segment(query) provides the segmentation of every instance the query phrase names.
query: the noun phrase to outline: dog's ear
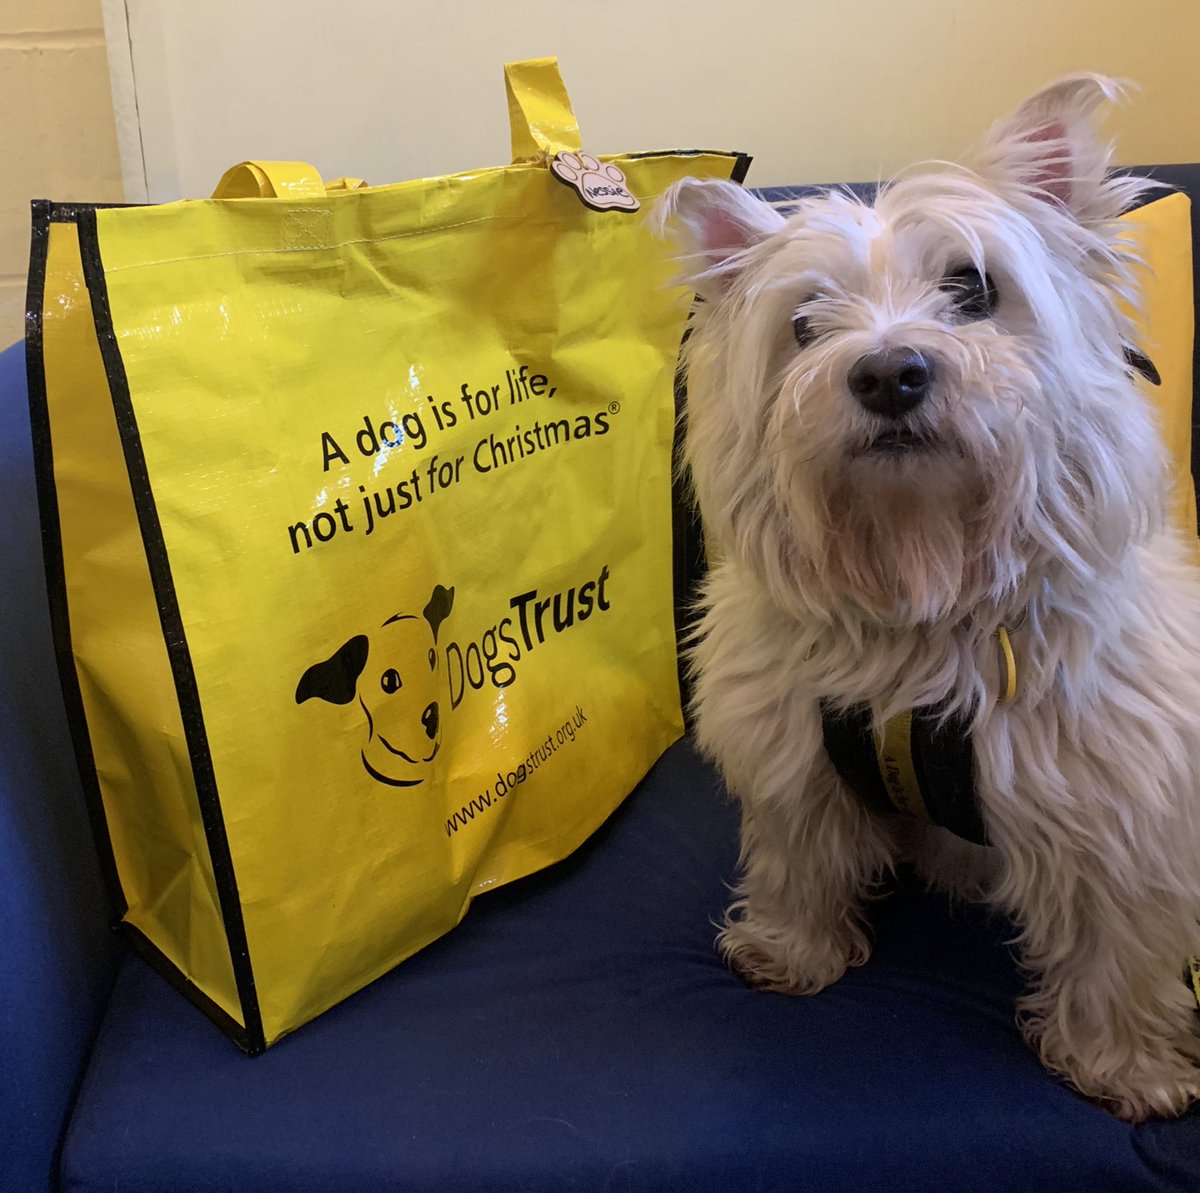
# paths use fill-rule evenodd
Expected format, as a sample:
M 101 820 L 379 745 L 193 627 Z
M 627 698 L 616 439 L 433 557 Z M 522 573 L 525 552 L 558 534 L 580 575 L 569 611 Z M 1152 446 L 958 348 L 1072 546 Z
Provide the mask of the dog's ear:
M 1127 181 L 1106 178 L 1113 156 L 1113 144 L 1103 137 L 1098 126 L 1101 108 L 1122 101 L 1133 85 L 1098 74 L 1078 74 L 1062 78 L 1025 101 L 1014 113 L 994 126 L 984 141 L 980 171 L 997 183 L 1013 185 L 1043 201 L 1066 208 L 1082 224 L 1116 219 L 1129 200 Z
M 651 225 L 658 234 L 680 246 L 685 280 L 703 296 L 712 299 L 722 294 L 736 273 L 746 251 L 781 228 L 786 220 L 775 208 L 728 181 L 687 178 L 674 184 L 660 199 L 651 215 Z
M 429 601 L 423 609 L 423 614 L 430 626 L 435 645 L 437 643 L 439 629 L 441 624 L 452 610 L 455 592 L 453 586 L 448 589 L 439 584 L 434 588 Z
M 295 696 L 297 705 L 313 697 L 332 703 L 342 705 L 350 703 L 354 697 L 358 678 L 366 663 L 369 647 L 369 639 L 364 635 L 357 635 L 349 640 L 328 659 L 309 667 L 300 679 Z

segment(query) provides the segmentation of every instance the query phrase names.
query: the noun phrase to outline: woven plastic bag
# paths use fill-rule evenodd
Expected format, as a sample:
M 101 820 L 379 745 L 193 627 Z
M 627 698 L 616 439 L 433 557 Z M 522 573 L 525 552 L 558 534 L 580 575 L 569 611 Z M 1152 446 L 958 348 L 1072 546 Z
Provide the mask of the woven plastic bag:
M 689 297 L 670 288 L 671 265 L 635 211 L 684 175 L 742 178 L 748 159 L 733 153 L 653 153 L 603 160 L 586 155 L 553 59 L 506 67 L 514 165 L 376 188 L 347 179 L 328 186 L 303 163 L 246 163 L 225 175 L 214 199 L 126 209 L 36 203 L 28 352 L 51 598 L 68 712 L 119 917 L 143 952 L 248 1051 L 258 1051 L 391 968 L 459 922 L 474 894 L 561 860 L 600 825 L 682 730 L 674 618 L 672 461 L 675 369 Z

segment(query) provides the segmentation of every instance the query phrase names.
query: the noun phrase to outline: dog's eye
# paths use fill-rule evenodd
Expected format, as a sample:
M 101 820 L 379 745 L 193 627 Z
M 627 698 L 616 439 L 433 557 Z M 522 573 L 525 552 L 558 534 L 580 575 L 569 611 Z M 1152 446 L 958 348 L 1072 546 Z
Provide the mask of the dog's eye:
M 949 273 L 941 283 L 941 289 L 949 295 L 957 313 L 967 320 L 979 320 L 987 318 L 993 314 L 998 303 L 998 292 L 990 275 L 981 272 L 972 266 L 964 266 Z
M 798 313 L 793 316 L 792 324 L 794 337 L 799 347 L 805 348 L 811 345 L 817 337 L 811 326 L 808 317 Z
M 436 669 L 436 654 L 435 650 L 431 648 L 428 653 L 428 659 L 431 670 Z
M 383 691 L 388 694 L 392 694 L 399 690 L 402 686 L 401 678 L 398 672 L 394 669 L 389 669 L 383 673 L 381 680 L 381 686 Z

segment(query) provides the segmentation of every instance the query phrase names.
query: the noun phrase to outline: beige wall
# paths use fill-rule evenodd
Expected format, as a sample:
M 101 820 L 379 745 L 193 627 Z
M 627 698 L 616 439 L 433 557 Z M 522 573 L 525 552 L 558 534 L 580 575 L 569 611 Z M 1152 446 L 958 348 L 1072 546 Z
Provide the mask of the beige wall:
M 202 0 L 120 0 L 107 6 L 116 64 L 129 70 L 115 81 L 128 196 L 159 201 L 206 194 L 227 165 L 247 157 L 296 157 L 314 162 L 327 177 L 352 173 L 380 182 L 498 163 L 508 158 L 508 136 L 500 64 L 507 59 L 558 54 L 588 146 L 595 151 L 694 146 L 743 148 L 756 154 L 751 183 L 871 178 L 920 158 L 959 155 L 989 123 L 1046 80 L 1067 70 L 1096 69 L 1140 80 L 1143 94 L 1113 121 L 1123 161 L 1200 160 L 1200 0 L 659 0 L 468 0 L 420 6 L 410 0 Z M 0 0 L 0 344 L 19 335 L 30 196 L 118 200 L 122 195 L 100 17 L 101 0 Z
M 29 201 L 31 197 L 121 201 L 122 191 L 99 0 L 0 0 L 0 348 L 21 337 L 25 282 L 29 251 Z
M 751 183 L 871 178 L 922 157 L 959 155 L 992 121 L 1055 75 L 1083 68 L 1130 76 L 1144 84 L 1142 99 L 1116 122 L 1125 161 L 1200 158 L 1200 0 L 503 0 L 458 0 L 430 5 L 403 0 L 340 0 L 334 6 L 291 0 L 129 0 L 151 198 L 205 194 L 228 165 L 245 157 L 296 157 L 311 161 L 328 176 L 353 173 L 379 183 L 506 161 L 508 142 L 501 62 L 555 53 L 560 60 L 588 148 L 600 152 L 673 147 L 743 148 L 756 154 Z

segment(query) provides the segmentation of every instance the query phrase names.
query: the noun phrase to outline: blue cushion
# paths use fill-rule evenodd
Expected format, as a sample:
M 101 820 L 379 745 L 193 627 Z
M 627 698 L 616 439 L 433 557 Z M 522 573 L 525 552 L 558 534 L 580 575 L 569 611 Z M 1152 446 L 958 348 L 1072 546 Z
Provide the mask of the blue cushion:
M 736 813 L 687 742 L 675 746 L 606 827 L 576 855 L 543 874 L 480 898 L 456 931 L 257 1059 L 247 1059 L 163 980 L 131 956 L 125 964 L 82 1090 L 64 1154 L 65 1189 L 151 1193 L 195 1191 L 427 1193 L 587 1190 L 697 1193 L 795 1189 L 885 1191 L 1193 1190 L 1200 1186 L 1200 1115 L 1133 1130 L 1045 1075 L 1013 1025 L 1019 979 L 1004 940 L 1008 927 L 902 882 L 874 911 L 876 946 L 872 961 L 817 997 L 796 999 L 749 990 L 714 955 L 711 919 L 721 911 L 736 861 Z
M 63 708 L 50 633 L 33 468 L 23 344 L 0 353 L 0 741 L 0 1059 L 0 1189 L 28 1193 L 47 1189 L 56 1149 L 83 1060 L 111 980 L 113 943 L 105 925 L 107 912 Z

